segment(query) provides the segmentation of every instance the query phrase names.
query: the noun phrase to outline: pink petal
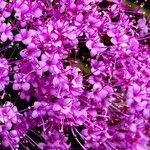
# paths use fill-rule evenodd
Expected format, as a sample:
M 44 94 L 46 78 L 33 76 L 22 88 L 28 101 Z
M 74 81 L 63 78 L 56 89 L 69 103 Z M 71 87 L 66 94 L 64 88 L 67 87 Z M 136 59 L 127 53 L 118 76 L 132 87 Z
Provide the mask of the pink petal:
M 19 90 L 20 88 L 20 84 L 15 83 L 14 85 L 13 83 L 13 90 Z
M 83 18 L 83 15 L 80 13 L 78 16 L 77 14 L 76 21 L 81 22 L 82 22 Z
M 104 98 L 108 95 L 108 91 L 107 91 L 103 89 L 100 91 L 100 98 Z
M 115 37 L 115 33 L 111 30 L 108 30 L 107 33 L 108 36 L 111 37 Z
M 30 84 L 28 83 L 23 83 L 22 86 L 22 90 L 27 91 L 30 89 Z
M 57 104 L 54 104 L 53 107 L 53 111 L 57 111 L 61 110 L 61 106 Z
M 1 38 L 1 39 L 4 43 L 7 39 L 7 35 L 4 33 L 2 33 Z
M 130 127 L 130 129 L 132 132 L 136 132 L 137 129 L 136 124 L 133 123 Z
M 5 85 L 1 83 L 0 86 L 0 91 L 3 91 L 5 86 L 3 86 Z
M 111 42 L 114 44 L 118 44 L 118 41 L 116 37 L 112 37 L 114 38 L 111 38 Z
M 21 29 L 20 32 L 20 34 L 26 36 L 27 32 L 27 30 L 25 29 Z
M 57 47 L 61 47 L 62 45 L 62 41 L 58 40 L 60 41 L 56 41 L 54 45 Z
M 76 38 L 76 34 L 70 33 L 72 34 L 69 34 L 68 38 L 72 40 L 74 40 Z
M 96 54 L 97 56 L 97 49 L 92 49 L 90 53 L 93 58 Z
M 32 39 L 33 38 L 29 37 L 28 38 L 23 40 L 22 42 L 27 45 L 31 43 Z
M 50 23 L 48 26 L 48 32 L 51 32 L 53 29 L 53 27 Z
M 133 88 L 134 87 L 130 86 L 128 88 L 127 94 L 127 98 L 133 98 Z
M 30 36 L 34 36 L 36 33 L 36 31 L 31 29 L 28 31 L 28 33 Z
M 86 46 L 90 49 L 92 48 L 93 42 L 94 41 L 89 40 L 86 42 Z
M 0 4 L 0 8 L 3 9 L 4 9 L 7 3 L 5 1 L 1 1 Z
M 11 31 L 7 32 L 6 34 L 10 41 L 11 40 L 13 39 L 13 35 Z
M 7 11 L 3 11 L 3 15 L 6 19 L 7 18 L 11 15 L 11 13 Z
M 34 15 L 37 19 L 38 18 L 41 16 L 42 16 L 42 10 L 41 10 L 38 8 L 37 8 L 34 13 Z
M 17 34 L 15 37 L 15 41 L 21 41 L 22 39 L 22 38 L 21 34 Z
M 46 54 L 42 54 L 41 58 L 44 62 L 45 61 L 49 60 L 49 54 L 47 52 Z
M 28 5 L 24 4 L 22 4 L 20 8 L 20 9 L 22 13 L 26 13 L 29 9 Z

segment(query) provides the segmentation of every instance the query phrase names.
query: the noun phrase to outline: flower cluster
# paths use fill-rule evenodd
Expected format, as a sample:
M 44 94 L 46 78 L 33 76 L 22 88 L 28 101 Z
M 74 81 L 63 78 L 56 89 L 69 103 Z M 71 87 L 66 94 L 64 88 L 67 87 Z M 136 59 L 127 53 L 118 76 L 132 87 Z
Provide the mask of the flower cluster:
M 148 20 L 140 9 L 134 10 L 127 5 L 121 0 L 21 0 L 0 0 L 0 95 L 1 99 L 0 112 L 0 149 L 10 149 L 15 150 L 19 149 L 68 150 L 74 148 L 88 150 L 92 149 L 97 150 L 148 150 L 150 142 L 150 81 L 150 48 L 148 43 L 149 37 L 149 24 Z
M 3 58 L 0 58 L 0 91 L 3 91 L 5 87 L 5 85 L 8 85 L 9 83 L 9 67 L 7 59 Z
M 12 104 L 12 103 L 7 101 L 4 105 L 0 107 L 0 139 L 0 144 L 4 147 L 6 148 L 9 147 L 12 149 L 16 149 L 19 148 L 20 138 L 24 135 L 26 131 L 24 127 L 21 124 L 23 120 L 20 118 L 22 118 L 20 113 L 18 112 L 17 107 Z

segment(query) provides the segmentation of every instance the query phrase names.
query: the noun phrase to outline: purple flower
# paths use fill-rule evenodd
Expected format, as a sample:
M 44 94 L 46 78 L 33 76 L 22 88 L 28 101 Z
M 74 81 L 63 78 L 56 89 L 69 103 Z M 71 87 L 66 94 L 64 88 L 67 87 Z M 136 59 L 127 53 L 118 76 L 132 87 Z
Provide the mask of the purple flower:
M 19 128 L 23 126 L 20 125 L 20 126 L 18 129 L 16 125 L 21 123 L 21 117 L 18 111 L 16 106 L 15 106 L 10 102 L 7 101 L 4 105 L 0 107 L 0 124 L 1 122 L 0 129 L 0 137 L 2 137 L 0 144 L 4 147 L 7 148 L 9 147 L 13 149 L 19 147 L 20 140 L 20 136 L 22 136 L 21 132 L 23 131 L 23 128 Z
M 29 31 L 25 29 L 21 29 L 19 35 L 18 33 L 15 37 L 15 41 L 21 41 L 25 44 L 28 45 L 32 43 L 32 38 L 36 33 L 36 31 L 34 30 L 29 30 Z
M 0 11 L 2 15 L 0 17 L 0 94 L 1 101 L 0 110 L 0 149 L 30 149 L 53 150 L 57 149 L 64 150 L 74 149 L 77 145 L 77 149 L 114 150 L 149 150 L 150 125 L 148 124 L 150 119 L 150 80 L 149 82 L 150 74 L 149 29 L 149 22 L 140 9 L 135 10 L 124 4 L 122 0 L 58 0 L 45 0 L 41 1 L 37 0 L 9 0 L 9 2 L 0 0 Z
M 13 39 L 13 35 L 11 31 L 12 27 L 10 23 L 5 24 L 7 23 L 1 23 L 0 21 L 0 29 L 1 41 L 5 42 L 7 39 L 12 40 Z
M 29 44 L 26 49 L 23 49 L 20 53 L 21 56 L 24 57 L 29 57 L 27 56 L 32 57 L 39 57 L 41 54 L 40 48 L 39 50 L 38 48 L 35 44 L 31 43 L 30 42 L 30 46 Z
M 9 78 L 8 73 L 9 75 L 9 68 L 8 61 L 4 58 L 0 58 L 0 91 L 4 90 L 5 86 L 9 84 Z

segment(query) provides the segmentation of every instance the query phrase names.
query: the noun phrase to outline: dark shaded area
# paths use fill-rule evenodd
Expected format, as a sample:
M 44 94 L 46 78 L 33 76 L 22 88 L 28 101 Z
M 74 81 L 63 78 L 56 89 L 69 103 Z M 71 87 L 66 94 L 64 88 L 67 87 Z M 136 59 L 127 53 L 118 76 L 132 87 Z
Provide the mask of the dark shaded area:
M 25 137 L 22 139 L 21 138 L 21 143 L 23 143 L 19 145 L 19 150 L 32 150 L 30 149 L 35 150 L 41 150 L 38 148 L 39 147 L 35 145 L 34 142 L 37 143 L 44 142 L 44 139 L 42 138 L 40 134 L 42 130 L 42 127 L 35 127 L 37 128 L 33 128 L 33 129 L 28 131 L 26 135 L 32 139 L 33 141 L 27 139 L 29 138 Z
M 106 0 L 104 0 L 97 5 L 101 8 L 107 8 L 115 3 L 111 2 L 110 2 Z
M 128 0 L 129 2 L 136 3 L 138 5 L 145 3 L 144 8 L 146 8 L 150 9 L 150 0 L 147 0 L 147 2 L 144 2 L 144 0 L 138 0 L 138 3 L 137 0 Z
M 15 11 L 13 9 L 11 12 L 11 15 L 7 18 L 5 20 L 6 23 L 11 22 L 16 23 L 17 21 L 17 19 L 13 16 L 15 15 Z
M 90 58 L 90 50 L 87 48 L 86 43 L 86 36 L 84 33 L 83 36 L 78 37 L 78 41 L 79 41 L 78 45 L 78 49 L 77 56 L 76 57 L 81 60 L 81 61 L 89 66 L 90 66 L 90 63 L 88 59 Z
M 32 106 L 36 100 L 34 97 L 31 97 L 30 101 L 28 102 L 25 100 L 19 98 L 19 92 L 21 91 L 16 91 L 12 89 L 12 84 L 9 84 L 9 85 L 5 87 L 5 92 L 7 93 L 4 98 L 5 99 L 1 100 L 2 103 L 6 103 L 4 102 L 9 101 L 16 105 L 19 111 L 23 110 L 29 107 L 30 106 Z M 1 94 L 2 96 L 2 91 Z
M 76 57 L 76 50 L 75 49 L 71 49 L 70 57 L 71 59 L 75 59 Z
M 120 15 L 119 13 L 116 17 L 112 17 L 111 20 L 113 22 L 118 22 L 120 19 Z
M 112 46 L 114 44 L 111 42 L 111 38 L 106 34 L 104 34 L 100 36 L 102 44 L 103 42 L 105 46 Z
M 14 42 L 12 46 L 11 43 L 8 39 L 7 41 L 2 44 L 0 44 L 0 55 L 4 56 L 7 60 L 9 60 L 10 63 L 15 60 L 20 58 L 20 54 L 19 54 L 22 49 L 26 48 L 26 46 L 21 42 Z
M 67 144 L 71 143 L 71 148 L 72 146 L 71 150 L 77 150 L 75 149 L 82 150 L 81 146 L 79 144 L 76 140 L 74 136 L 71 131 L 71 128 L 69 128 L 67 133 L 66 134 L 68 135 L 68 139 Z M 78 140 L 82 143 L 80 144 L 84 144 L 84 140 L 80 137 L 78 133 L 75 132 L 77 131 L 74 131 Z M 76 128 L 80 133 L 84 128 L 84 126 L 80 126 L 76 127 Z

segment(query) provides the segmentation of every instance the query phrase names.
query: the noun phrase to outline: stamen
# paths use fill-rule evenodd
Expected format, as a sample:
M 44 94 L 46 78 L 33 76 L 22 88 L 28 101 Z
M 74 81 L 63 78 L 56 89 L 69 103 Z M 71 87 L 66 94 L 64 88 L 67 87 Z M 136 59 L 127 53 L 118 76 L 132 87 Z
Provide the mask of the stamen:
M 83 145 L 82 143 L 81 145 L 81 143 L 78 139 L 72 127 L 71 126 L 71 131 L 74 137 L 79 144 L 83 149 L 83 150 L 87 150 Z
M 38 144 L 26 134 L 27 139 L 31 140 L 29 141 L 31 142 L 36 146 L 39 148 Z
M 86 139 L 75 127 L 75 130 L 79 135 L 82 139 L 86 140 Z

